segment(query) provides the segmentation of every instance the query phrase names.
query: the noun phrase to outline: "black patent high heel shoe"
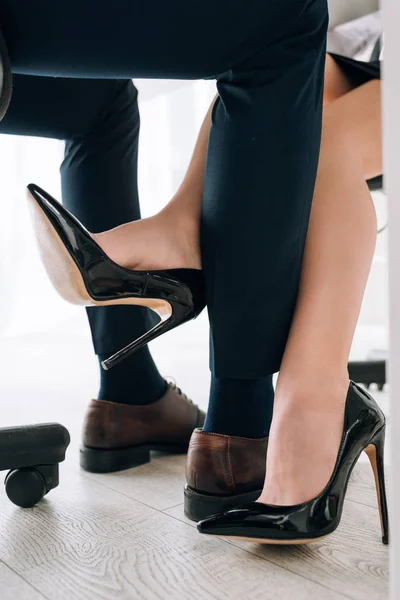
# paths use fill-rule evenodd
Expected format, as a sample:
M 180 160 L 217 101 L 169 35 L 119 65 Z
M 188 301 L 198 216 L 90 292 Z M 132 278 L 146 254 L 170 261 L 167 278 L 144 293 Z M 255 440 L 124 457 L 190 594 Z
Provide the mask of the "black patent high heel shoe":
M 198 529 L 201 533 L 236 538 L 248 541 L 269 544 L 303 544 L 320 540 L 333 532 L 339 526 L 345 496 L 350 474 L 363 450 L 369 457 L 374 472 L 381 520 L 383 544 L 388 544 L 389 538 L 388 512 L 385 486 L 384 463 L 385 417 L 376 402 L 365 390 L 350 382 L 346 403 L 344 429 L 341 443 L 333 473 L 325 489 L 315 498 L 307 502 L 293 506 L 284 506 L 268 505 L 257 502 L 248 503 L 210 517 L 198 523 Z
M 35 184 L 29 184 L 28 189 L 33 215 L 35 230 L 43 262 L 52 284 L 61 296 L 69 302 L 86 306 L 137 305 L 148 307 L 160 316 L 160 322 L 148 332 L 103 362 L 103 368 L 109 369 L 134 352 L 161 335 L 198 316 L 205 306 L 205 296 L 202 270 L 192 269 L 176 269 L 145 271 L 132 270 L 122 267 L 111 260 L 77 219 L 49 194 Z

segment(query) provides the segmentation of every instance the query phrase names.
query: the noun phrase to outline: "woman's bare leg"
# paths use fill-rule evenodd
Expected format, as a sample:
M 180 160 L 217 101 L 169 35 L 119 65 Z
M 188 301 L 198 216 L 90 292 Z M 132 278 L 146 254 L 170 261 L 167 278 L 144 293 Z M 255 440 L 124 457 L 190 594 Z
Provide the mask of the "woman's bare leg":
M 382 173 L 380 81 L 371 81 L 336 100 L 325 108 L 320 161 L 305 252 L 298 302 L 277 385 L 268 454 L 265 486 L 260 501 L 271 504 L 290 505 L 306 501 L 316 496 L 327 484 L 335 463 L 342 433 L 345 399 L 348 386 L 347 362 L 374 251 L 377 227 L 374 207 L 365 180 Z

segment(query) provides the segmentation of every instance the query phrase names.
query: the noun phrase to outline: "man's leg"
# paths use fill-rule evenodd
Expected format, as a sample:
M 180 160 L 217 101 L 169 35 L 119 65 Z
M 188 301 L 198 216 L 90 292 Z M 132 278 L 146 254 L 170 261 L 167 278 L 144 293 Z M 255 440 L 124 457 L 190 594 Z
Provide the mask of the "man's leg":
M 132 81 L 101 81 L 101 87 L 107 90 L 101 108 L 89 121 L 79 125 L 79 129 L 72 130 L 65 144 L 65 157 L 61 167 L 62 194 L 64 203 L 85 225 L 91 232 L 98 232 L 115 227 L 125 222 L 140 219 L 140 211 L 137 186 L 138 139 L 140 122 L 137 101 L 137 91 Z M 158 399 L 165 393 L 166 384 L 158 372 L 147 346 L 113 369 L 106 371 L 100 368 L 101 380 L 99 399 L 134 404 L 148 404 Z M 156 322 L 145 307 L 111 307 L 89 308 L 87 311 L 90 323 L 95 351 L 101 362 L 144 333 Z M 82 82 L 76 81 L 73 85 L 78 88 L 82 86 L 80 103 L 85 113 L 91 114 L 92 97 L 96 90 L 91 91 L 87 81 Z

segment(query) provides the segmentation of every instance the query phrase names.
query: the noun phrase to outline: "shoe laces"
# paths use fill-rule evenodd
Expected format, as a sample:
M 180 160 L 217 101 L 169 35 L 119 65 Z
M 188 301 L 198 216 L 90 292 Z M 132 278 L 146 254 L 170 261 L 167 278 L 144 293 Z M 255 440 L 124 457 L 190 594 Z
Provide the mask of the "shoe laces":
M 175 379 L 171 377 L 167 377 L 166 380 L 171 389 L 176 392 L 191 404 L 197 407 L 199 406 L 193 402 L 177 385 Z

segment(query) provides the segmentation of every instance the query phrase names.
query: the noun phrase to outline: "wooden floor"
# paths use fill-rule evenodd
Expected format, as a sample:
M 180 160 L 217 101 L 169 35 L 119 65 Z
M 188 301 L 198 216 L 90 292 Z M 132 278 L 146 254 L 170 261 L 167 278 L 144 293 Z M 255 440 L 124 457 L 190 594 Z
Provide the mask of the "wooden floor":
M 341 528 L 323 542 L 301 547 L 272 547 L 200 536 L 193 524 L 184 518 L 182 503 L 185 458 L 168 456 L 156 457 L 150 464 L 118 474 L 92 475 L 80 471 L 78 464 L 79 437 L 83 410 L 90 395 L 96 371 L 94 363 L 82 358 L 88 349 L 86 341 L 80 349 L 73 345 L 44 342 L 39 345 L 25 340 L 23 344 L 11 343 L 0 357 L 5 368 L 1 388 L 3 405 L 7 407 L 4 425 L 53 420 L 61 421 L 70 429 L 72 441 L 67 460 L 61 467 L 60 486 L 35 508 L 24 511 L 12 505 L 0 489 L 0 600 L 170 600 L 246 599 L 279 600 L 338 600 L 342 598 L 358 600 L 384 600 L 388 593 L 388 549 L 381 544 L 378 513 L 371 469 L 365 459 L 356 468 L 348 493 Z M 196 387 L 196 374 L 189 383 L 186 367 L 164 363 L 164 369 L 173 368 L 180 384 L 187 379 L 188 387 Z M 206 382 L 201 384 L 202 398 L 194 397 L 204 405 Z M 379 394 L 383 407 L 387 406 L 387 395 Z

